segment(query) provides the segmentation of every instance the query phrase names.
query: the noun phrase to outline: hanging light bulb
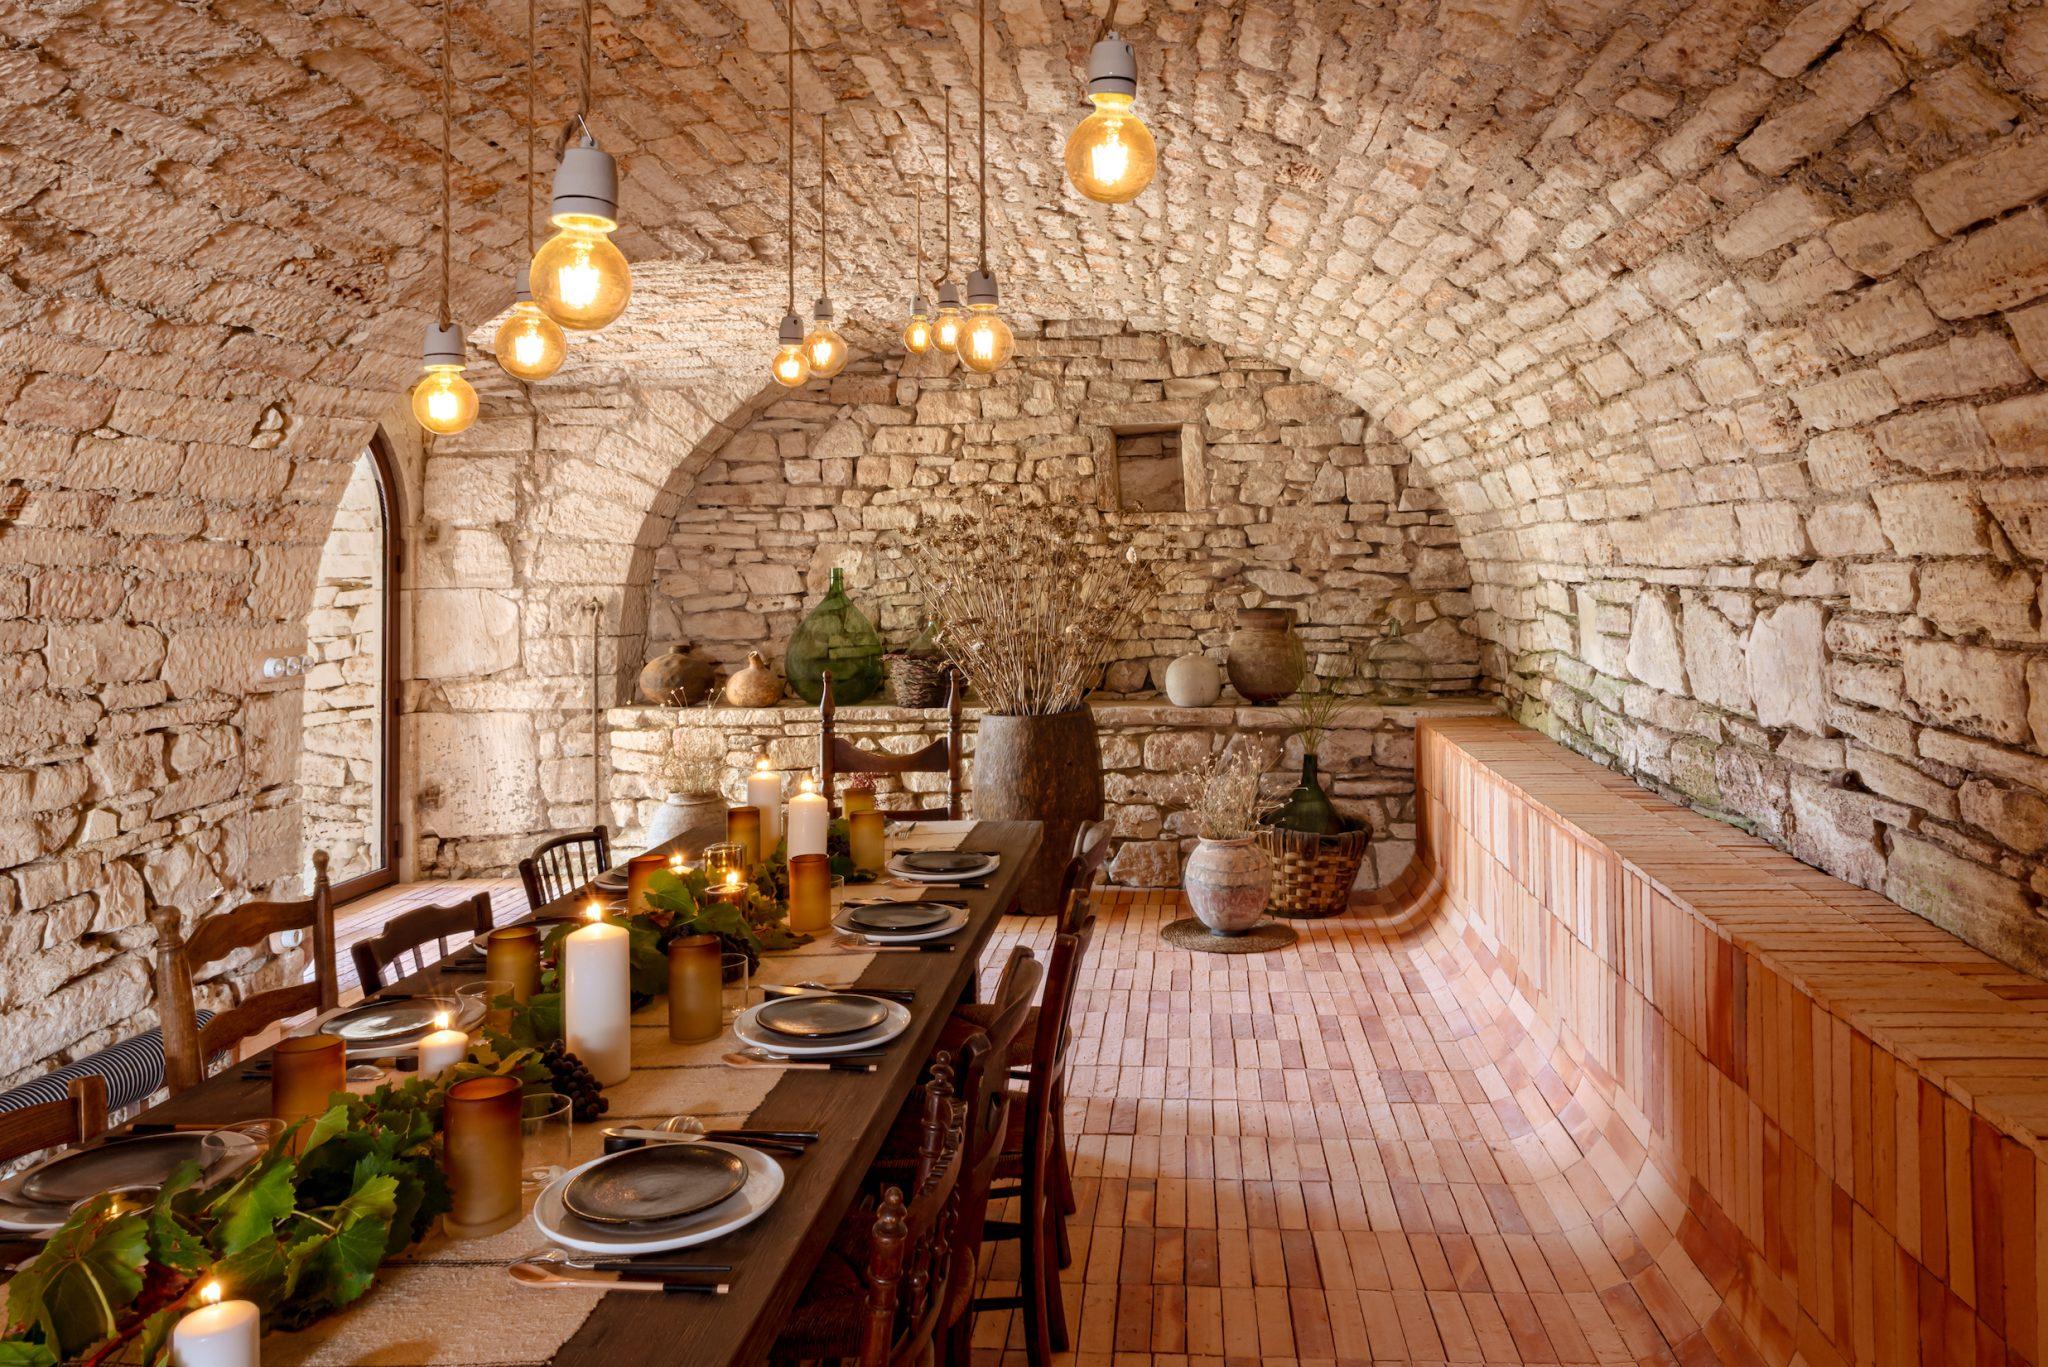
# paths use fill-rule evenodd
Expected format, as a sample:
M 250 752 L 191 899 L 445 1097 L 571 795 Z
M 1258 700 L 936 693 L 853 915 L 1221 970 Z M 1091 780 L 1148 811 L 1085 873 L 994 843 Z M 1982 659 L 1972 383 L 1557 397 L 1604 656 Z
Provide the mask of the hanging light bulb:
M 940 351 L 956 352 L 963 321 L 959 300 L 958 288 L 950 281 L 942 281 L 938 290 L 938 307 L 933 326 L 933 343 Z
M 778 334 L 779 346 L 771 361 L 771 371 L 775 380 L 786 387 L 795 388 L 805 384 L 812 376 L 812 366 L 802 320 L 795 312 L 790 312 L 782 321 Z
M 516 378 L 530 383 L 546 379 L 557 371 L 567 356 L 567 342 L 561 327 L 534 301 L 525 283 L 521 281 L 516 288 L 515 305 L 498 328 L 494 341 L 494 353 L 501 368 Z
M 1064 158 L 1067 177 L 1084 197 L 1105 204 L 1129 203 L 1151 183 L 1157 167 L 1157 149 L 1152 135 L 1135 113 L 1136 65 L 1132 46 L 1112 31 L 1093 46 L 1088 63 L 1088 97 L 1096 110 L 1075 127 L 1066 144 Z
M 609 239 L 617 224 L 617 172 L 615 160 L 601 150 L 586 131 L 581 141 L 565 150 L 555 176 L 550 221 L 559 231 L 535 253 L 528 276 L 534 300 L 562 327 L 576 331 L 598 331 L 620 316 L 631 297 L 631 272 L 625 257 Z
M 838 374 L 847 364 L 848 350 L 843 338 L 833 327 L 834 312 L 829 298 L 821 296 L 815 303 L 813 327 L 803 340 L 803 347 L 809 361 L 811 376 L 827 380 Z
M 902 333 L 902 340 L 906 350 L 912 354 L 922 355 L 932 348 L 935 339 L 933 327 L 923 295 L 919 293 L 912 296 L 909 319 Z
M 465 354 L 462 325 L 431 323 L 427 326 L 423 348 L 423 375 L 411 394 L 412 413 L 423 428 L 436 435 L 454 435 L 471 427 L 478 414 L 478 396 L 464 376 Z
M 997 312 L 998 288 L 992 275 L 984 270 L 970 273 L 968 284 L 968 310 L 954 349 L 964 365 L 980 374 L 992 373 L 1007 361 L 1014 351 L 1014 334 Z

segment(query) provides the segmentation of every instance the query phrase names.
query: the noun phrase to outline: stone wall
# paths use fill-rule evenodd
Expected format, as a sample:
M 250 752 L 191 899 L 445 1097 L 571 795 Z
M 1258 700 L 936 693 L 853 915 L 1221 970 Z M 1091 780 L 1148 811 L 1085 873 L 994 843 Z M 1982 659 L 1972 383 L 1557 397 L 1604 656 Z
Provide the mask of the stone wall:
M 1430 666 L 1433 692 L 1471 692 L 1480 676 L 1466 569 L 1449 516 L 1412 469 L 1407 451 L 1339 395 L 1250 356 L 1106 322 L 1052 322 L 1020 344 L 1015 362 L 993 377 L 976 376 L 948 358 L 891 353 L 853 363 L 834 380 L 774 401 L 712 449 L 655 559 L 648 618 L 651 650 L 682 640 L 731 669 L 761 647 L 779 670 L 790 636 L 836 566 L 846 570 L 850 592 L 892 645 L 905 646 L 919 633 L 919 600 L 899 552 L 920 517 L 941 515 L 976 497 L 1054 501 L 1103 509 L 1103 522 L 1163 567 L 1167 589 L 1148 616 L 1146 636 L 1123 642 L 1107 679 L 1112 693 L 1157 689 L 1173 656 L 1205 649 L 1219 658 L 1237 606 L 1294 607 L 1315 669 L 1340 672 L 1381 615 L 1397 616 Z M 1164 427 L 1182 435 L 1185 510 L 1126 512 L 1111 444 L 1116 431 Z
M 1094 703 L 1104 761 L 1106 809 L 1116 840 L 1108 875 L 1116 882 L 1146 887 L 1178 886 L 1181 861 L 1194 842 L 1185 815 L 1168 796 L 1172 776 L 1229 747 L 1253 747 L 1271 760 L 1264 784 L 1266 799 L 1276 803 L 1295 785 L 1301 754 L 1283 713 L 1271 707 L 1172 708 L 1160 700 Z M 621 851 L 633 851 L 665 793 L 657 773 L 662 754 L 680 742 L 688 754 L 722 754 L 728 800 L 743 800 L 745 774 L 764 753 L 793 788 L 798 775 L 817 772 L 818 722 L 816 710 L 800 704 L 770 708 L 618 708 L 606 713 L 608 759 L 614 774 L 608 811 Z M 1358 886 L 1372 888 L 1399 875 L 1414 851 L 1414 734 L 1418 717 L 1497 714 L 1496 699 L 1438 700 L 1413 706 L 1358 706 L 1326 737 L 1319 756 L 1327 790 L 1345 814 L 1368 824 L 1375 836 Z M 907 752 L 944 732 L 945 712 L 858 705 L 838 711 L 840 734 L 868 748 Z M 966 709 L 963 785 L 971 815 L 976 709 Z M 903 790 L 916 794 L 944 794 L 944 775 L 902 775 Z
M 330 877 L 336 882 L 381 868 L 385 861 L 381 786 L 385 643 L 382 638 L 387 586 L 384 581 L 385 518 L 374 459 L 367 451 L 357 460 L 320 557 L 307 624 L 307 653 L 315 662 L 302 688 L 302 741 L 297 773 L 304 848 L 328 852 Z

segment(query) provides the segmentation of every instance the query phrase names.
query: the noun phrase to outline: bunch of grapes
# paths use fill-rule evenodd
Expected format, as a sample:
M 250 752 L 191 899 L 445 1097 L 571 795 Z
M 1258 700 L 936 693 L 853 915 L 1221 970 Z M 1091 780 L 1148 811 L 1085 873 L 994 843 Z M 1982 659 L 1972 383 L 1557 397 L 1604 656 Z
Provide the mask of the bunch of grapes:
M 554 1091 L 572 1100 L 572 1118 L 577 1122 L 586 1123 L 595 1121 L 608 1110 L 609 1102 L 588 1067 L 577 1055 L 567 1052 L 562 1041 L 556 1040 L 547 1044 L 541 1051 L 542 1060 L 553 1077 Z

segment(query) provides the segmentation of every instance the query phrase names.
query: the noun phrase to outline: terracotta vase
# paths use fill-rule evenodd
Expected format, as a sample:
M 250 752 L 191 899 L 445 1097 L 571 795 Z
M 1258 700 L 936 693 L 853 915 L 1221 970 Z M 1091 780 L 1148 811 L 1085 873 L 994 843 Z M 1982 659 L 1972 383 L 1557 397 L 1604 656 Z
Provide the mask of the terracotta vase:
M 1086 707 L 1050 716 L 984 715 L 977 727 L 971 798 L 975 817 L 986 820 L 1036 820 L 1044 823 L 1043 843 L 1021 886 L 1017 910 L 1026 915 L 1057 914 L 1058 887 L 1079 826 L 1103 818 L 1104 796 L 1101 758 L 1094 715 Z
M 726 683 L 726 697 L 729 704 L 736 707 L 760 708 L 772 706 L 781 699 L 783 692 L 782 682 L 774 673 L 763 654 L 757 650 L 748 653 L 747 666 L 736 672 Z
M 716 669 L 712 664 L 689 654 L 685 646 L 678 644 L 665 653 L 649 661 L 639 675 L 638 684 L 642 698 L 648 703 L 669 706 L 693 706 L 710 696 L 716 685 Z
M 1240 936 L 1258 924 L 1265 914 L 1272 877 L 1271 860 L 1253 836 L 1235 840 L 1200 840 L 1184 866 L 1182 884 L 1195 915 L 1214 935 Z
M 1306 661 L 1303 646 L 1294 629 L 1295 613 L 1291 608 L 1243 609 L 1228 643 L 1226 667 L 1230 683 L 1245 700 L 1255 705 L 1268 705 L 1295 693 L 1305 675 Z

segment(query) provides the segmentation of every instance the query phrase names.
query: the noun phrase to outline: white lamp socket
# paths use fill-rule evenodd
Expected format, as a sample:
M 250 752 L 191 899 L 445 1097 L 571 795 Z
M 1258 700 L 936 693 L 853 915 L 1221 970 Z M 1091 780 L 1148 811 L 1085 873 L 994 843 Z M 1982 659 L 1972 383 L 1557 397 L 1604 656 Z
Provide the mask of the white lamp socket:
M 269 681 L 301 676 L 309 671 L 315 663 L 310 656 L 291 656 L 287 657 L 267 657 L 260 663 L 260 678 Z

